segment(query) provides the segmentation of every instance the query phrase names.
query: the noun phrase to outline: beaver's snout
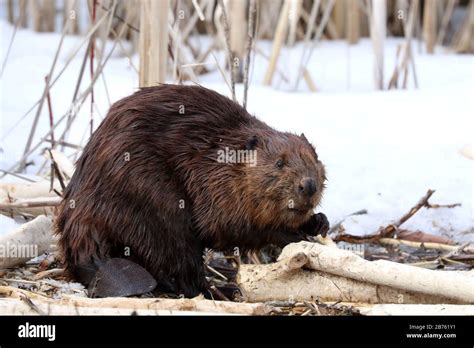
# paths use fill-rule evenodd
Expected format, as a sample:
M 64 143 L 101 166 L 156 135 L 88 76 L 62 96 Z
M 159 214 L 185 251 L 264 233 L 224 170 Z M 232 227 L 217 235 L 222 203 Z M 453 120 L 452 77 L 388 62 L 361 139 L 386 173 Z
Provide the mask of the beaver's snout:
M 303 196 L 309 198 L 313 196 L 317 191 L 317 187 L 316 182 L 313 178 L 306 177 L 302 179 L 301 180 L 298 186 L 298 193 Z

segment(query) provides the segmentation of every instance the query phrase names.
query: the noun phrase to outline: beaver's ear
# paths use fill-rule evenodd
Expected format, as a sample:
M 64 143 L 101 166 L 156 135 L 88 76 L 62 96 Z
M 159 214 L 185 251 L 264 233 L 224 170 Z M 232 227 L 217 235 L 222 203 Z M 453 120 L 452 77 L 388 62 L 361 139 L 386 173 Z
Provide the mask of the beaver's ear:
M 319 160 L 318 156 L 314 147 L 308 140 L 305 136 L 304 133 L 301 133 L 300 137 L 308 144 L 309 144 L 310 148 L 311 148 L 311 152 L 312 152 L 316 160 L 316 161 L 320 161 Z
M 249 138 L 248 138 L 246 143 L 245 145 L 245 149 L 248 150 L 254 150 L 256 147 L 259 141 L 257 136 L 255 135 L 254 135 Z

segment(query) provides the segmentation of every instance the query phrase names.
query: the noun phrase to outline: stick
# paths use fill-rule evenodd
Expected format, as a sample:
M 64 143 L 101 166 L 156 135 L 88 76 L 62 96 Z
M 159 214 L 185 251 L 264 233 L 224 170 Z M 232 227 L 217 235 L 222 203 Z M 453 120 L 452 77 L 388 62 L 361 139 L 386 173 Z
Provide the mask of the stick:
M 453 13 L 454 9 L 456 6 L 458 2 L 458 0 L 448 0 L 448 3 L 443 15 L 440 29 L 438 33 L 438 36 L 436 41 L 438 45 L 442 45 L 446 34 L 446 31 Z
M 52 107 L 50 92 L 48 92 L 47 95 L 47 103 L 49 115 L 50 127 L 52 128 L 54 124 L 54 117 Z M 54 130 L 51 134 L 51 139 L 53 147 L 55 142 L 54 137 Z M 49 78 L 47 75 L 45 78 L 46 83 L 47 82 Z
M 410 247 L 417 248 L 433 249 L 438 250 L 447 251 L 451 252 L 459 249 L 459 246 L 452 245 L 439 243 L 423 242 L 419 242 L 409 241 L 401 239 L 386 238 L 382 238 L 378 240 L 382 244 L 388 245 L 395 246 L 405 245 Z M 464 248 L 467 252 L 474 253 L 474 248 Z
M 35 197 L 37 198 L 25 199 L 19 199 L 11 203 L 0 203 L 0 210 L 5 210 L 17 208 L 23 208 L 46 207 L 52 207 L 59 206 L 62 200 L 61 197 Z
M 53 154 L 52 155 L 51 150 L 48 149 L 50 160 L 51 158 L 51 163 L 54 170 L 54 174 L 57 175 L 59 181 L 61 186 L 63 193 L 66 186 L 65 187 L 64 179 L 62 174 L 58 167 L 57 162 L 56 164 Z M 52 190 L 53 184 L 53 180 L 54 176 L 52 174 L 51 188 Z
M 43 181 L 28 183 L 0 183 L 0 202 L 4 203 L 9 202 L 13 199 L 25 199 L 41 197 L 55 197 L 56 195 L 50 192 L 49 182 L 44 180 Z M 55 182 L 55 188 L 60 189 L 59 182 Z
M 42 197 L 19 199 L 12 200 L 11 202 L 0 203 L 0 214 L 11 217 L 21 216 L 22 217 L 26 216 L 29 217 L 36 217 L 42 215 L 48 216 L 53 215 L 54 211 L 54 207 L 58 206 L 61 201 L 61 197 L 57 197 L 56 193 L 54 197 Z
M 95 39 L 96 35 L 97 34 L 93 33 L 90 38 L 90 58 L 89 62 L 90 70 L 90 77 L 92 81 L 92 79 L 94 75 L 94 69 L 95 47 Z M 90 108 L 90 135 L 92 135 L 93 131 L 93 121 L 94 97 L 94 88 L 92 87 L 90 94 L 90 99 L 91 103 Z M 96 14 L 97 0 L 93 0 L 92 7 L 92 25 L 94 25 L 96 20 Z
M 192 4 L 195 9 L 198 16 L 201 21 L 204 21 L 205 19 L 203 12 L 201 8 L 197 2 L 197 0 L 192 0 Z
M 398 220 L 394 223 L 382 229 L 381 234 L 385 237 L 393 235 L 399 227 L 417 213 L 422 207 L 426 207 L 428 205 L 428 201 L 435 191 L 430 189 L 429 189 L 425 195 L 420 199 L 418 203 L 414 206 Z
M 222 13 L 224 28 L 225 39 L 227 51 L 228 61 L 231 80 L 230 78 L 230 83 L 233 101 L 235 102 L 237 101 L 235 91 L 235 80 L 233 58 L 233 54 L 231 50 L 230 35 L 229 25 L 223 0 L 219 0 L 219 5 L 221 9 Z
M 440 207 L 451 208 L 456 207 L 460 205 L 460 203 L 451 204 L 447 205 L 431 205 L 428 201 L 435 191 L 430 189 L 429 189 L 425 195 L 420 199 L 418 203 L 414 206 L 406 213 L 394 223 L 387 226 L 379 229 L 376 233 L 359 236 L 354 236 L 346 234 L 342 234 L 335 236 L 334 241 L 344 241 L 352 243 L 356 243 L 375 242 L 380 240 L 380 238 L 387 238 L 392 237 L 403 223 L 404 223 L 417 213 L 422 207 L 429 208 L 442 208 Z
M 247 104 L 248 89 L 249 79 L 249 71 L 251 56 L 251 52 L 253 48 L 253 43 L 255 34 L 255 30 L 254 25 L 257 7 L 256 9 L 256 0 L 250 0 L 249 10 L 248 15 L 249 18 L 248 23 L 248 34 L 246 58 L 244 74 L 244 88 L 243 107 L 246 108 Z
M 289 18 L 290 4 L 290 0 L 285 0 L 281 10 L 278 23 L 273 41 L 272 52 L 270 57 L 270 61 L 265 74 L 263 83 L 266 85 L 271 85 L 279 56 L 287 31 Z

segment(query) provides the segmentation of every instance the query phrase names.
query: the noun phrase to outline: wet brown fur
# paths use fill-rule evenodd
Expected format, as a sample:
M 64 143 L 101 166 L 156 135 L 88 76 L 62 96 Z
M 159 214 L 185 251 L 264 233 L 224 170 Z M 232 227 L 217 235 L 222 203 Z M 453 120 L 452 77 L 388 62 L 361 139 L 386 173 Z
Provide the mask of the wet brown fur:
M 248 250 L 257 249 L 269 244 L 283 245 L 303 239 L 305 233 L 311 233 L 310 220 L 314 217 L 313 209 L 320 201 L 325 178 L 324 168 L 306 137 L 277 131 L 251 115 L 242 107 L 216 92 L 197 86 L 162 85 L 143 89 L 115 103 L 100 126 L 92 136 L 77 164 L 75 173 L 66 189 L 56 222 L 56 230 L 60 235 L 60 248 L 67 268 L 74 277 L 87 284 L 89 277 L 82 272 L 96 260 L 111 257 L 128 257 L 148 270 L 163 287 L 186 296 L 194 296 L 207 287 L 202 264 L 202 252 L 205 247 L 221 250 L 237 247 Z M 257 151 L 257 166 L 252 166 L 248 163 L 220 163 L 216 160 L 218 149 L 252 149 Z M 302 199 L 295 188 L 303 177 L 312 177 L 316 180 L 317 193 L 309 199 Z M 294 202 L 294 209 L 289 208 L 290 201 Z M 281 168 L 275 165 L 280 160 Z

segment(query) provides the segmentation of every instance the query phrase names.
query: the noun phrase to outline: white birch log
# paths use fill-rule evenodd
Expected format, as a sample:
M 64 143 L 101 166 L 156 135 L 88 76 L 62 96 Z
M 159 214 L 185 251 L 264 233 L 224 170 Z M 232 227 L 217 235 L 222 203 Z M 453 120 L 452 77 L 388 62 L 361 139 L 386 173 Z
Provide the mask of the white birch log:
M 46 252 L 53 251 L 56 245 L 56 238 L 52 233 L 52 218 L 42 215 L 29 222 L 24 224 L 11 233 L 0 236 L 0 269 L 15 267 L 21 265 L 27 261 Z
M 64 295 L 61 299 L 55 300 L 35 293 L 9 286 L 0 286 L 0 296 L 5 297 L 14 298 L 18 299 L 23 297 L 27 297 L 36 305 L 43 304 L 50 305 L 67 306 L 71 308 L 97 308 L 99 313 L 102 309 L 106 313 L 114 308 L 126 310 L 124 314 L 131 314 L 127 311 L 135 311 L 152 310 L 154 315 L 156 311 L 168 314 L 177 314 L 181 312 L 186 312 L 190 314 L 199 313 L 257 315 L 262 315 L 268 312 L 267 307 L 263 304 L 239 303 L 235 302 L 207 300 L 199 297 L 191 299 L 140 298 L 126 298 L 122 297 L 98 299 L 88 298 L 70 295 Z
M 137 315 L 143 316 L 147 315 L 178 315 L 182 316 L 191 315 L 235 315 L 237 314 L 222 312 L 202 312 L 187 310 L 177 310 L 171 309 L 167 310 L 163 309 L 138 309 L 128 308 L 106 307 L 77 307 L 46 302 L 38 302 L 34 301 L 35 310 L 24 301 L 18 299 L 4 298 L 0 300 L 0 312 L 4 315 L 62 315 L 67 316 L 88 315 L 111 315 L 115 316 L 122 315 L 122 316 Z
M 10 217 L 13 216 L 21 216 L 28 215 L 32 216 L 47 215 L 52 215 L 54 212 L 54 207 L 58 206 L 61 201 L 61 197 L 57 196 L 55 197 L 37 197 L 29 199 L 15 199 L 11 202 L 6 203 L 0 202 L 0 214 L 2 214 Z
M 414 304 L 425 303 L 429 304 L 446 303 L 458 303 L 458 301 L 438 296 L 427 295 L 356 280 L 345 277 L 319 271 L 300 269 L 307 264 L 309 259 L 304 253 L 298 252 L 287 258 L 283 259 L 275 263 L 259 265 L 240 265 L 238 277 L 238 283 L 246 300 L 250 302 L 283 301 L 313 301 L 317 299 L 321 301 L 365 303 L 395 303 Z
M 306 267 L 316 270 L 364 282 L 391 287 L 398 289 L 435 296 L 441 296 L 464 303 L 474 303 L 474 277 L 457 272 L 441 271 L 430 270 L 383 260 L 368 261 L 349 251 L 328 247 L 314 243 L 304 242 L 289 244 L 283 249 L 280 260 L 304 253 L 309 258 Z
M 11 199 L 31 198 L 42 197 L 57 197 L 57 195 L 54 191 L 50 191 L 50 182 L 45 180 L 45 181 L 36 182 L 20 183 L 0 183 L 0 202 L 5 203 L 11 202 Z M 61 192 L 61 187 L 58 181 L 54 181 L 53 188 Z

